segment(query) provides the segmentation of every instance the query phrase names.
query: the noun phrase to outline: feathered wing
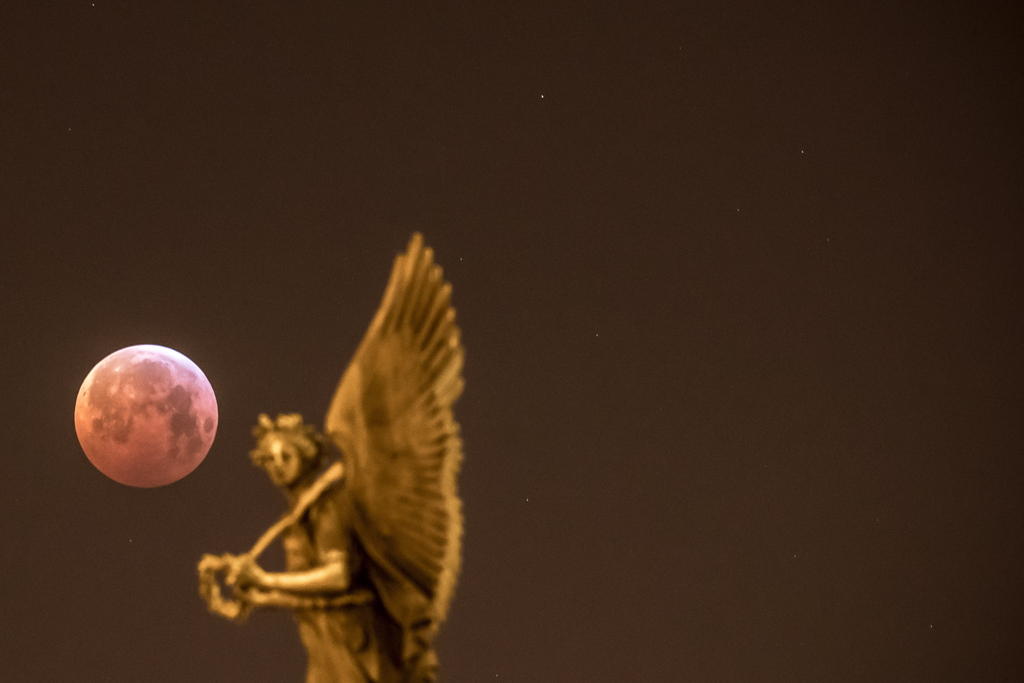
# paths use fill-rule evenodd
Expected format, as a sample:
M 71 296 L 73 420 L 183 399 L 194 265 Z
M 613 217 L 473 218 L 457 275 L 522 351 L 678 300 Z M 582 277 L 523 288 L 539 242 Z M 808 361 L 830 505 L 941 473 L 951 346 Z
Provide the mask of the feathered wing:
M 412 238 L 405 253 L 396 257 L 383 300 L 337 388 L 326 417 L 326 431 L 346 455 L 347 472 L 345 492 L 350 502 L 354 529 L 372 564 L 372 575 L 387 609 L 403 625 L 439 623 L 447 613 L 461 561 L 462 511 L 455 484 L 463 450 L 451 406 L 462 391 L 463 350 L 451 302 L 451 289 L 418 232 Z

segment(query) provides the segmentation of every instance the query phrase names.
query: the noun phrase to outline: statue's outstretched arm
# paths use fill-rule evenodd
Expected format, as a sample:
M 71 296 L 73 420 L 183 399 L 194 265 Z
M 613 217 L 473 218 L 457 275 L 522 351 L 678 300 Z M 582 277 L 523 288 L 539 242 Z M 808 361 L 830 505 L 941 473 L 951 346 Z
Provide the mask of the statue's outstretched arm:
M 337 593 L 349 588 L 349 580 L 344 552 L 339 551 L 330 551 L 324 554 L 322 565 L 305 570 L 278 572 L 266 572 L 253 562 L 248 562 L 238 568 L 235 583 L 241 588 L 254 588 L 265 591 L 278 591 L 294 594 L 306 594 Z

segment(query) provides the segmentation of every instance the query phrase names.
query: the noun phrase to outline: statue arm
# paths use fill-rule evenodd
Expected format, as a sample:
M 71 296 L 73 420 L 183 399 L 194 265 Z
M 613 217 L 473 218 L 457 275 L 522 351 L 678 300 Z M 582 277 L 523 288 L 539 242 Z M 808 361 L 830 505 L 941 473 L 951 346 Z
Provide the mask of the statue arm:
M 240 568 L 236 581 L 240 588 L 254 588 L 259 590 L 292 594 L 316 594 L 341 592 L 349 588 L 349 576 L 344 551 L 334 550 L 324 554 L 320 565 L 304 570 L 277 572 L 266 572 L 253 562 L 244 567 Z

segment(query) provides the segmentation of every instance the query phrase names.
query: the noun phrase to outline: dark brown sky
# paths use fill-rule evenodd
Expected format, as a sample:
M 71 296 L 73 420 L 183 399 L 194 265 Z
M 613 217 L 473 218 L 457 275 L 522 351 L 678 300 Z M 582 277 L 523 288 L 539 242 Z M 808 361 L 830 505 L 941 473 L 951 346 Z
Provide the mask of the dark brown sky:
M 440 648 L 447 681 L 1004 681 L 1021 679 L 1022 537 L 1021 190 L 1021 18 L 1008 3 L 782 3 L 681 3 L 581 6 L 360 7 L 350 3 L 129 3 L 98 0 L 0 9 L 0 376 L 6 436 L 0 461 L 0 537 L 3 541 L 1 679 L 8 681 L 298 682 L 304 658 L 287 615 L 259 615 L 243 628 L 212 618 L 196 595 L 194 565 L 202 552 L 243 551 L 282 510 L 283 502 L 245 457 L 257 412 L 296 410 L 317 421 L 381 294 L 392 256 L 416 229 L 423 231 L 453 282 L 467 353 L 467 390 L 458 407 L 468 453 L 461 482 L 467 515 L 465 571 Z M 163 343 L 192 357 L 212 380 L 221 408 L 220 434 L 206 462 L 185 481 L 155 491 L 122 488 L 90 468 L 75 440 L 71 412 L 82 377 L 106 353 L 134 343 Z

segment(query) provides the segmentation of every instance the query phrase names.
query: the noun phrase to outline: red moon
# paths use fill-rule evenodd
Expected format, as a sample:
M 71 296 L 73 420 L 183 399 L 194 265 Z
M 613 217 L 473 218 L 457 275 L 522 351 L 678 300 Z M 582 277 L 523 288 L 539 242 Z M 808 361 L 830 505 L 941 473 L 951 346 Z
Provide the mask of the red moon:
M 121 349 L 104 358 L 88 373 L 79 391 L 75 408 L 75 427 L 80 444 L 91 463 L 106 476 L 119 483 L 136 487 L 158 487 L 178 481 L 193 471 L 206 457 L 216 434 L 218 415 L 216 399 L 210 383 L 200 368 L 186 356 L 172 349 L 156 345 L 137 345 Z

